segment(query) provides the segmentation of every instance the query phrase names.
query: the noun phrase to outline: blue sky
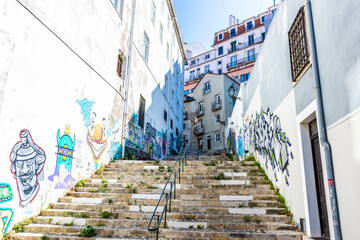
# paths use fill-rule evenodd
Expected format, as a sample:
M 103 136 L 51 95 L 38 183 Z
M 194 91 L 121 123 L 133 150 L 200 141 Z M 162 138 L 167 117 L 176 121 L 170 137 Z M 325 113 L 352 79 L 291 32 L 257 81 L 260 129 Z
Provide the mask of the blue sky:
M 211 45 L 213 44 L 214 36 L 215 32 L 219 31 L 228 27 L 229 23 L 229 15 L 233 15 L 241 21 L 253 16 L 255 16 L 262 12 L 266 11 L 268 7 L 273 5 L 273 0 L 173 0 L 173 3 L 175 10 L 183 41 L 188 43 L 195 42 L 200 42 L 209 50 Z M 276 4 L 278 4 L 279 0 L 275 0 Z

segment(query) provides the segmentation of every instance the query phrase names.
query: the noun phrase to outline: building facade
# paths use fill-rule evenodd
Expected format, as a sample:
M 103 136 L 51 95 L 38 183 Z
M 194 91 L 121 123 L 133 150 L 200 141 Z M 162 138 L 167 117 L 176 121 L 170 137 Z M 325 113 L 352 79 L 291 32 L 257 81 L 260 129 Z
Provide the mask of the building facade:
M 225 140 L 224 136 L 225 126 L 228 122 L 228 118 L 231 116 L 233 107 L 234 101 L 228 94 L 228 90 L 231 86 L 235 89 L 239 89 L 239 84 L 231 78 L 223 74 L 207 74 L 200 80 L 195 82 L 196 85 L 192 88 L 191 97 L 186 96 L 185 103 L 185 111 L 184 122 L 186 130 L 184 137 L 184 141 L 190 142 L 190 148 L 200 148 L 205 152 L 212 152 L 218 150 L 223 150 L 225 147 Z
M 358 231 L 360 224 L 357 217 L 360 213 L 360 208 L 358 202 L 360 189 L 357 183 L 360 178 L 358 173 L 360 158 L 359 138 L 360 104 L 360 88 L 358 77 L 360 70 L 359 60 L 360 50 L 358 43 L 360 36 L 360 25 L 347 23 L 360 17 L 360 5 L 355 1 L 347 1 L 341 4 L 336 2 L 308 1 L 282 1 L 273 20 L 260 54 L 247 84 L 242 84 L 240 94 L 242 101 L 237 101 L 231 119 L 232 124 L 227 125 L 226 136 L 231 144 L 228 149 L 242 158 L 254 154 L 269 178 L 279 190 L 286 200 L 286 204 L 292 212 L 295 223 L 311 237 L 325 237 L 325 239 L 357 239 L 359 235 Z
M 191 80 L 202 77 L 204 74 L 209 73 L 221 74 L 225 73 L 239 82 L 247 81 L 249 77 L 255 61 L 259 53 L 266 34 L 267 30 L 276 11 L 277 5 L 276 5 L 269 8 L 269 10 L 255 17 L 250 18 L 240 22 L 231 15 L 229 18 L 229 27 L 220 31 L 215 33 L 214 42 L 211 50 L 198 55 L 194 56 L 188 58 L 188 65 L 185 65 L 185 81 Z
M 37 214 L 61 196 L 79 180 L 86 178 L 111 159 L 119 159 L 123 156 L 130 159 L 148 158 L 161 159 L 168 154 L 178 150 L 181 145 L 183 122 L 183 79 L 185 56 L 171 1 L 160 0 L 148 1 L 121 0 L 107 1 L 74 1 L 66 0 L 54 4 L 42 1 L 17 1 L 5 0 L 0 3 L 1 12 L 0 17 L 0 132 L 8 138 L 1 140 L 0 163 L 5 168 L 0 177 L 2 195 L 0 203 L 0 212 L 7 214 L 1 225 L 0 238 L 17 222 Z M 21 177 L 24 171 L 32 172 L 25 180 Z

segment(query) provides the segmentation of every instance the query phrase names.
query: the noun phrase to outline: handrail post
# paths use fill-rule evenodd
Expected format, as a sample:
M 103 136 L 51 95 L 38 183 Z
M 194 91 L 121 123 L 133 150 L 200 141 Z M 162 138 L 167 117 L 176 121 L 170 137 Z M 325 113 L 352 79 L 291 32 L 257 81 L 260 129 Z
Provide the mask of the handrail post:
M 176 199 L 176 180 L 175 178 L 174 185 L 175 185 L 174 188 L 174 199 Z
M 180 167 L 182 166 L 179 166 L 179 183 L 180 185 L 181 173 Z
M 165 202 L 165 214 L 164 227 L 164 229 L 166 225 L 167 213 L 167 206 Z M 166 193 L 166 200 L 168 197 L 168 193 Z
M 157 228 L 156 240 L 158 240 L 159 230 L 159 228 Z M 159 224 L 159 217 L 161 216 L 157 215 L 157 224 Z

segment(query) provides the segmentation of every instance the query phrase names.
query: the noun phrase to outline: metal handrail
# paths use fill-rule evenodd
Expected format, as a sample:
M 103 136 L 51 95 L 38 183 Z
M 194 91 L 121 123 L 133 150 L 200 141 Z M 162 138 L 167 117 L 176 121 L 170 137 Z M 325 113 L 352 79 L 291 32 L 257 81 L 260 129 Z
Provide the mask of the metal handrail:
M 170 198 L 169 208 L 169 212 L 171 212 L 171 198 L 173 187 L 174 189 L 174 199 L 176 199 L 176 183 L 178 173 L 179 175 L 179 185 L 180 183 L 181 175 L 181 171 L 180 170 L 182 166 L 182 171 L 184 171 L 183 159 L 184 161 L 184 158 L 186 163 L 186 154 L 187 144 L 183 145 L 180 151 L 180 154 L 177 156 L 176 161 L 170 174 L 166 182 L 163 190 L 160 196 L 156 206 L 147 226 L 148 231 L 157 231 L 156 239 L 158 239 L 158 235 L 160 224 L 165 212 L 165 218 L 164 227 L 166 226 L 167 206 Z M 163 209 L 161 215 L 156 215 L 157 209 L 164 194 L 165 193 L 166 197 L 166 201 Z M 169 193 L 166 193 L 165 192 L 166 188 L 171 177 L 178 162 L 179 164 L 170 187 Z M 150 226 L 152 222 L 155 215 L 157 216 L 157 223 L 156 227 L 153 228 Z

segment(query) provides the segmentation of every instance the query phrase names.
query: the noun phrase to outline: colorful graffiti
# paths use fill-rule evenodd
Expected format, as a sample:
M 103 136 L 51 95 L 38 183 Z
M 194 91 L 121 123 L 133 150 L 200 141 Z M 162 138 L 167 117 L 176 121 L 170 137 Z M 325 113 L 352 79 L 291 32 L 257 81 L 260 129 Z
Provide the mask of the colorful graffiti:
M 244 148 L 243 139 L 241 135 L 239 135 L 237 140 L 238 146 L 238 154 L 242 159 L 244 156 Z
M 55 177 L 57 178 L 57 182 L 54 188 L 57 189 L 65 189 L 71 184 L 75 183 L 75 178 L 73 178 L 71 174 L 73 158 L 74 153 L 75 141 L 75 134 L 72 141 L 70 134 L 70 126 L 66 124 L 65 128 L 64 135 L 60 137 L 60 129 L 58 130 L 57 135 L 57 154 L 56 152 L 57 157 L 55 169 L 54 174 L 47 178 L 51 181 L 55 181 Z M 64 169 L 61 168 L 63 165 Z
M 121 159 L 122 155 L 122 147 L 121 143 L 117 142 L 115 142 L 111 141 L 110 148 L 110 159 L 112 160 Z
M 91 150 L 95 164 L 95 169 L 99 168 L 98 162 L 107 145 L 107 137 L 108 133 L 107 126 L 107 119 L 103 117 L 98 117 L 96 113 L 92 112 L 92 108 L 95 103 L 94 101 L 88 100 L 85 97 L 84 99 L 75 101 L 80 105 L 81 111 L 83 115 L 83 120 L 87 129 L 87 133 L 86 140 L 87 138 L 87 143 Z
M 285 132 L 282 130 L 281 125 L 280 118 L 276 115 L 272 114 L 268 109 L 266 112 L 262 110 L 259 114 L 257 112 L 254 120 L 250 120 L 248 125 L 244 129 L 244 139 L 250 141 L 244 145 L 245 152 L 249 150 L 251 144 L 254 148 L 260 155 L 265 157 L 265 165 L 268 169 L 270 163 L 272 169 L 274 170 L 274 177 L 278 182 L 278 177 L 276 172 L 284 173 L 285 178 L 285 182 L 289 185 L 288 176 L 289 178 L 289 172 L 288 167 L 290 158 L 293 159 L 293 153 L 288 149 L 291 147 L 291 143 Z
M 17 142 L 13 147 L 10 154 L 11 166 L 11 171 L 14 175 L 17 182 L 17 186 L 20 198 L 20 207 L 25 207 L 33 201 L 37 194 L 39 190 L 40 186 L 38 182 L 38 176 L 41 172 L 45 163 L 46 157 L 45 153 L 33 140 L 29 131 L 25 129 L 20 131 L 20 135 L 21 141 Z
M 0 203 L 3 203 L 11 200 L 13 197 L 12 191 L 10 185 L 3 183 L 1 183 L 0 186 Z
M 127 125 L 127 133 L 125 141 L 125 159 L 154 159 L 158 160 L 163 158 L 168 153 L 168 149 L 171 148 L 166 145 L 168 144 L 167 137 L 167 131 L 159 131 L 148 122 L 146 123 L 145 128 L 145 133 L 137 124 L 138 115 L 133 112 L 131 119 Z M 176 142 L 174 137 L 171 147 L 176 151 Z
M 3 239 L 7 232 L 7 230 L 11 221 L 13 215 L 13 211 L 12 209 L 4 208 L 6 209 L 0 208 L 0 239 Z

